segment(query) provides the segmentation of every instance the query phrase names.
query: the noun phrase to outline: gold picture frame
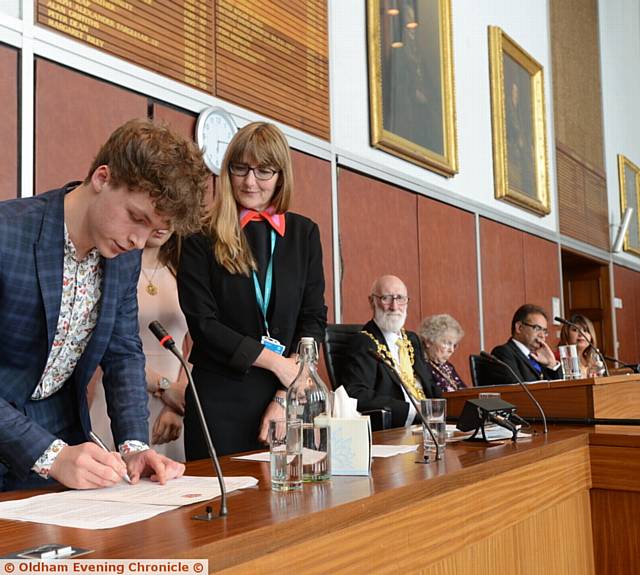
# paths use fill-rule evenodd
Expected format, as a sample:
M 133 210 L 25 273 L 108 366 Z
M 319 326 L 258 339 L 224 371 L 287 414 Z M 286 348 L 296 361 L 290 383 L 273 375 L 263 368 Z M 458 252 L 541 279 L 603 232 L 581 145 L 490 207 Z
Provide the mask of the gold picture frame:
M 618 169 L 620 192 L 620 197 L 621 217 L 623 217 L 625 211 L 628 206 L 633 207 L 635 212 L 632 216 L 624 238 L 623 249 L 627 252 L 640 256 L 640 168 L 622 154 L 618 154 Z
M 542 216 L 550 213 L 550 199 L 549 195 L 543 67 L 499 27 L 489 26 L 489 49 L 495 197 L 504 200 Z
M 450 0 L 367 0 L 368 58 L 370 106 L 371 145 L 399 157 L 447 177 L 453 176 L 458 170 Z

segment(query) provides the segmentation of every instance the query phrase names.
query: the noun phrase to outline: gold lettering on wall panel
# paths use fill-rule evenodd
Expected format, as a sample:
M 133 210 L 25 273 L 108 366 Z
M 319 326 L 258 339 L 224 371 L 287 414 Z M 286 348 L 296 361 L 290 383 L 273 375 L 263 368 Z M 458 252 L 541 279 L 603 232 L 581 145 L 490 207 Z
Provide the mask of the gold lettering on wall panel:
M 37 0 L 37 22 L 118 57 L 210 93 L 213 91 L 213 39 L 212 2 L 207 0 Z
M 243 106 L 325 139 L 329 139 L 329 103 L 327 7 L 325 0 L 217 0 L 215 22 L 216 68 L 215 95 Z

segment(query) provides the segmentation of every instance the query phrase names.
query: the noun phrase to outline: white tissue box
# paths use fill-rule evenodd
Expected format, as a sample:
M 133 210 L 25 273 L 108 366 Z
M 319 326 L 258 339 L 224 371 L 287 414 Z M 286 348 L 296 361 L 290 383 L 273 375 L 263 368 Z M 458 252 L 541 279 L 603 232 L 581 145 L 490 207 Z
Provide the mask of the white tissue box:
M 349 418 L 334 418 L 330 419 L 331 463 L 331 475 L 369 475 L 371 468 L 371 452 L 372 438 L 371 425 L 369 416 Z

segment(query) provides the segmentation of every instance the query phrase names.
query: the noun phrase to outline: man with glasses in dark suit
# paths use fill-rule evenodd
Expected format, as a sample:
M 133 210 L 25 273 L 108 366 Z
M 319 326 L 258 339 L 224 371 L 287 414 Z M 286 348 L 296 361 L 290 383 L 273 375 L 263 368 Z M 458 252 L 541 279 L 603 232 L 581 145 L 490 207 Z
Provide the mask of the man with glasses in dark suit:
M 526 304 L 517 309 L 512 319 L 510 340 L 504 344 L 496 347 L 492 350 L 492 354 L 509 365 L 524 381 L 530 381 L 562 379 L 563 373 L 560 364 L 546 341 L 548 333 L 548 321 L 546 313 L 542 307 L 532 304 Z M 496 368 L 495 377 L 491 378 L 490 384 L 516 383 L 512 375 Z
M 358 411 L 366 411 L 384 409 L 391 411 L 393 428 L 413 424 L 418 416 L 407 393 L 411 393 L 415 401 L 431 397 L 440 397 L 441 393 L 424 361 L 423 351 L 417 334 L 404 330 L 409 300 L 405 284 L 395 276 L 385 275 L 375 281 L 370 292 L 369 301 L 374 317 L 352 338 L 349 356 L 342 383 L 350 396 L 358 400 Z

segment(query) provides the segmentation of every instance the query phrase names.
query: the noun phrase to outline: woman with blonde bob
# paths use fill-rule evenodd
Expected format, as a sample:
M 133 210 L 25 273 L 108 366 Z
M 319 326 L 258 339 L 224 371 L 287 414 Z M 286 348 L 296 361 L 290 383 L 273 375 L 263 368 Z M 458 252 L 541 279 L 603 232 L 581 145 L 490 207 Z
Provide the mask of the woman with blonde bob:
M 455 391 L 466 386 L 449 360 L 451 356 L 457 348 L 459 341 L 464 337 L 464 332 L 458 321 L 448 314 L 439 314 L 427 317 L 423 320 L 419 328 L 418 333 L 422 341 L 426 362 L 432 373 L 434 380 L 442 391 Z
M 308 218 L 288 211 L 293 193 L 293 177 L 289 148 L 283 133 L 271 123 L 255 122 L 240 129 L 232 140 L 224 157 L 213 203 L 204 221 L 202 233 L 187 238 L 183 244 L 178 277 L 179 298 L 194 343 L 190 359 L 193 366 L 193 376 L 217 451 L 222 454 L 258 449 L 266 439 L 269 419 L 284 417 L 284 396 L 298 372 L 294 355 L 301 336 L 313 336 L 320 345 L 324 337 L 326 318 L 321 244 L 317 225 Z M 207 451 L 190 394 L 187 393 L 184 424 L 187 460 L 207 457 Z

